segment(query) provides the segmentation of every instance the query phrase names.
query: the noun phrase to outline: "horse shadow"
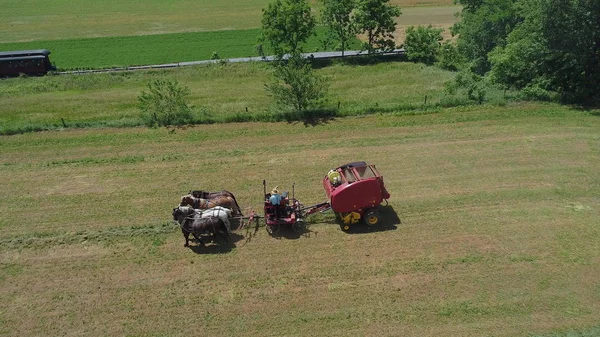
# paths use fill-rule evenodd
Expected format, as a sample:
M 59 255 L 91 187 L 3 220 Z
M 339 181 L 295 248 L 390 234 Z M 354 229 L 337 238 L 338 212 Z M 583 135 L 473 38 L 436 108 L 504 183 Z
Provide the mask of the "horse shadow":
M 397 213 L 392 206 L 380 206 L 378 209 L 381 219 L 379 224 L 375 226 L 368 226 L 364 223 L 360 223 L 352 226 L 350 228 L 346 233 L 351 234 L 361 234 L 377 232 L 381 232 L 393 230 L 396 230 L 402 222 Z
M 244 239 L 244 236 L 232 232 L 229 236 L 227 242 L 223 242 L 222 239 L 217 239 L 218 243 L 211 239 L 210 244 L 201 245 L 199 241 L 194 238 L 194 239 L 189 240 L 197 244 L 188 246 L 188 248 L 197 254 L 224 254 L 230 252 L 238 246 L 235 244 Z M 202 241 L 208 241 L 205 236 Z

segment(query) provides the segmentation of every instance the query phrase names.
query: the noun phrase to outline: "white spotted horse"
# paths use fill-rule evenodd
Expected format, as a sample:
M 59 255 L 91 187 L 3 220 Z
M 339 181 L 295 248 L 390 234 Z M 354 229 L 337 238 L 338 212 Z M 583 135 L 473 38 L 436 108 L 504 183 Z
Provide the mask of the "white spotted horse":
M 201 238 L 201 234 L 208 232 L 212 233 L 215 243 L 218 234 L 223 236 L 225 242 L 228 242 L 228 230 L 225 224 L 221 218 L 212 216 L 204 217 L 200 214 L 196 214 L 194 209 L 187 209 L 178 207 L 173 209 L 172 215 L 174 220 L 179 224 L 185 239 L 185 247 L 189 247 L 189 235 L 191 234 L 199 241 L 202 246 L 204 246 L 204 242 Z
M 188 216 L 195 215 L 199 215 L 204 218 L 209 217 L 218 217 L 223 221 L 226 226 L 228 230 L 228 234 L 231 233 L 231 224 L 229 218 L 233 217 L 232 216 L 232 211 L 229 209 L 224 207 L 218 206 L 204 210 L 205 209 L 195 209 L 190 206 L 178 206 L 178 208 Z

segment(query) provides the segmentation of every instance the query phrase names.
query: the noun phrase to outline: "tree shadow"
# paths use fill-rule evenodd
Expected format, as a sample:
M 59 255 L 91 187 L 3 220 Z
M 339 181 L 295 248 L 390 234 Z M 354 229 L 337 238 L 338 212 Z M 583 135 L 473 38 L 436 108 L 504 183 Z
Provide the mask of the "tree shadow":
M 337 116 L 337 109 L 310 109 L 312 110 L 307 110 L 291 112 L 286 113 L 284 117 L 288 123 L 293 125 L 302 122 L 305 127 L 312 126 L 316 126 L 326 124 L 333 120 L 335 120 Z
M 407 62 L 408 60 L 405 54 L 392 54 L 376 55 L 372 55 L 364 54 L 366 55 L 340 57 L 336 58 L 320 59 L 312 58 L 310 59 L 313 69 L 318 69 L 328 67 L 332 65 L 337 64 L 355 66 L 363 66 L 374 65 L 382 63 L 397 62 Z
M 218 242 L 216 242 L 212 239 L 209 240 L 210 236 L 203 236 L 202 238 L 206 245 L 201 245 L 199 241 L 194 238 L 194 239 L 189 240 L 195 243 L 194 245 L 190 245 L 188 248 L 197 254 L 222 254 L 230 252 L 237 247 L 236 243 L 244 239 L 244 236 L 232 232 L 228 238 L 228 242 L 223 242 L 221 238 L 217 239 Z
M 363 234 L 368 233 L 388 231 L 397 229 L 399 224 L 401 224 L 401 220 L 397 214 L 393 207 L 388 205 L 389 206 L 383 206 L 377 207 L 381 217 L 380 223 L 376 226 L 367 226 L 364 222 L 360 222 L 356 224 L 351 226 L 347 233 L 352 234 Z

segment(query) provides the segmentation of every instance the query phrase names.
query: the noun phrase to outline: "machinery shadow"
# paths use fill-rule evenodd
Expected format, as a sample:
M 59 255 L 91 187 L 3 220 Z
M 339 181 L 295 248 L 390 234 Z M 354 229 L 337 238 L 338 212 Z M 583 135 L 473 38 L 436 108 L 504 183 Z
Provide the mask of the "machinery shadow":
M 292 226 L 283 226 L 278 232 L 271 236 L 274 238 L 284 238 L 290 240 L 296 240 L 302 237 L 304 237 L 308 238 L 312 235 L 316 235 L 316 232 L 313 231 L 308 228 L 310 226 L 306 226 L 303 231 L 299 232 L 293 230 Z
M 205 242 L 205 246 L 201 245 L 199 241 L 194 238 L 189 241 L 196 243 L 194 245 L 190 245 L 188 248 L 197 254 L 222 254 L 230 252 L 237 247 L 236 243 L 244 239 L 244 236 L 232 232 L 229 237 L 227 242 L 222 242 L 221 239 L 217 239 L 218 242 L 214 242 L 213 240 L 208 237 L 203 237 L 203 241 Z
M 378 232 L 393 230 L 396 230 L 402 222 L 397 213 L 392 206 L 381 206 L 378 208 L 380 215 L 381 219 L 380 223 L 376 226 L 367 226 L 364 222 L 360 222 L 356 224 L 351 226 L 347 233 L 352 234 L 360 234 Z M 342 222 L 337 222 L 340 224 Z

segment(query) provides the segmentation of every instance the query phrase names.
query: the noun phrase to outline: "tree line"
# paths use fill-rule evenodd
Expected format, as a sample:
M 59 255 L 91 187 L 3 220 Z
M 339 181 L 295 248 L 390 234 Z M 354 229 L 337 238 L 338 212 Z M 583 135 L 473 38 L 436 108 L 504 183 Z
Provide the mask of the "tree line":
M 450 29 L 454 39 L 442 42 L 442 30 L 431 26 L 407 27 L 404 48 L 409 61 L 436 64 L 442 68 L 460 72 L 453 86 L 466 88 L 468 98 L 481 102 L 484 98 L 487 85 L 499 86 L 505 89 L 518 89 L 524 97 L 535 99 L 557 99 L 569 103 L 596 105 L 600 102 L 600 0 L 454 0 L 462 6 L 458 22 Z M 349 40 L 355 38 L 358 33 L 364 36 L 363 49 L 370 52 L 390 50 L 396 48 L 393 35 L 396 30 L 396 18 L 402 14 L 399 7 L 389 4 L 389 0 L 319 0 L 321 16 L 318 20 L 314 17 L 307 0 L 276 0 L 263 10 L 262 39 L 280 56 L 284 54 L 297 55 L 301 50 L 301 45 L 314 31 L 315 24 L 319 22 L 328 28 L 328 42 L 331 47 L 344 52 Z M 303 62 L 293 62 L 297 65 Z
M 591 105 L 600 104 L 600 0 L 454 0 L 463 7 L 458 20 L 450 30 L 455 38 L 443 42 L 442 29 L 429 26 L 408 27 L 403 46 L 408 60 L 427 64 L 458 72 L 453 83 L 449 83 L 447 89 L 451 93 L 461 89 L 469 99 L 480 103 L 484 101 L 488 85 L 519 90 L 523 97 L 534 99 L 559 99 L 564 102 Z M 365 38 L 361 48 L 371 54 L 378 51 L 387 51 L 400 47 L 395 45 L 396 18 L 401 15 L 401 9 L 385 0 L 319 0 L 319 18 L 306 0 L 274 0 L 263 10 L 258 50 L 261 55 L 265 45 L 276 55 L 272 80 L 264 86 L 282 108 L 300 112 L 323 108 L 327 96 L 328 80 L 313 71 L 310 61 L 302 56 L 303 46 L 314 33 L 319 23 L 329 29 L 323 42 L 326 47 L 345 52 L 349 42 L 359 34 Z M 138 98 L 149 125 L 179 124 L 190 118 L 190 111 L 185 99 L 188 90 L 168 81 L 148 84 L 149 90 Z
M 455 0 L 463 6 L 459 22 L 454 25 L 452 33 L 458 35 L 456 48 L 466 60 L 466 70 L 482 76 L 488 76 L 492 82 L 506 87 L 524 90 L 533 96 L 543 98 L 555 92 L 564 102 L 597 105 L 600 101 L 600 1 L 596 0 Z

